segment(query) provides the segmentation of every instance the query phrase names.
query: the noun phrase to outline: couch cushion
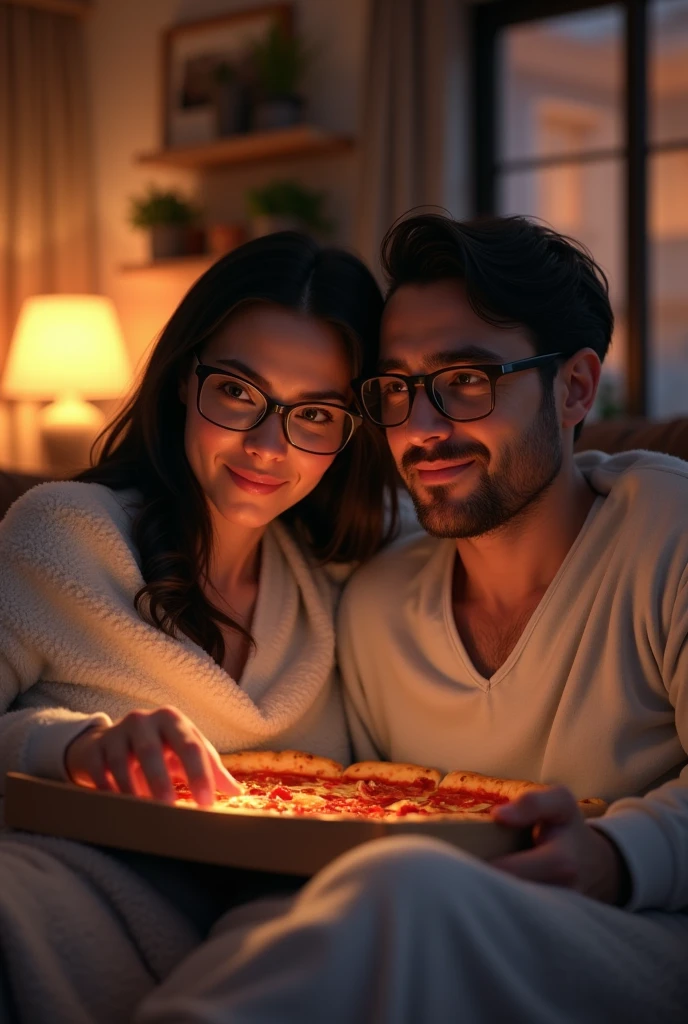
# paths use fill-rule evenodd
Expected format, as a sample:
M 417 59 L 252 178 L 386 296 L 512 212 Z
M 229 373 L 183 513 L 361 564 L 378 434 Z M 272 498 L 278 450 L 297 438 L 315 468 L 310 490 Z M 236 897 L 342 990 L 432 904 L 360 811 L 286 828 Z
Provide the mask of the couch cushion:
M 651 450 L 673 455 L 688 461 L 688 417 L 664 421 L 656 421 L 639 418 L 628 418 L 592 423 L 584 428 L 576 447 L 577 451 L 597 449 L 610 453 L 639 449 Z
M 2 518 L 12 503 L 27 490 L 37 484 L 45 481 L 48 477 L 0 470 L 0 518 Z

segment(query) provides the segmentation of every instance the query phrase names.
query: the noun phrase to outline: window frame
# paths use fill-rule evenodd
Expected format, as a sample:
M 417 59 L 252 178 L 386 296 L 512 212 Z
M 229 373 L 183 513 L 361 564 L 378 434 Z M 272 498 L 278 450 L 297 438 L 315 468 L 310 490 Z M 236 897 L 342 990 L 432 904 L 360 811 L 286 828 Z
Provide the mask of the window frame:
M 651 389 L 648 333 L 649 321 L 648 159 L 655 153 L 685 147 L 672 142 L 649 145 L 648 124 L 649 0 L 494 0 L 474 5 L 472 10 L 473 60 L 473 206 L 477 215 L 495 214 L 497 207 L 497 183 L 500 170 L 498 159 L 498 41 L 500 33 L 508 27 L 526 22 L 614 6 L 623 9 L 625 21 L 624 52 L 625 101 L 623 105 L 624 137 L 622 145 L 613 154 L 623 162 L 625 247 L 624 281 L 627 299 L 627 368 L 626 413 L 637 416 L 647 415 Z M 541 159 L 533 162 L 536 167 L 544 163 Z

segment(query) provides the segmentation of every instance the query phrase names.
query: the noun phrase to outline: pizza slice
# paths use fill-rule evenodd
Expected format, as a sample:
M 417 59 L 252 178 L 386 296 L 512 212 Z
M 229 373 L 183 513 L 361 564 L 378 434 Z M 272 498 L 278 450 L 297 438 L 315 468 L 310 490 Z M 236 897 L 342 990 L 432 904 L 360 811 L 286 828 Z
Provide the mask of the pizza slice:
M 466 771 L 456 771 L 443 776 L 435 769 L 404 763 L 365 761 L 345 767 L 335 761 L 304 752 L 287 750 L 279 752 L 265 751 L 246 751 L 222 756 L 223 764 L 243 787 L 243 793 L 233 796 L 217 795 L 215 810 L 239 813 L 264 813 L 289 816 L 314 816 L 327 819 L 354 818 L 389 822 L 403 820 L 426 820 L 430 817 L 457 820 L 490 820 L 492 807 L 508 802 L 529 791 L 546 789 L 544 784 L 488 776 Z M 586 817 L 598 816 L 606 810 L 605 801 L 589 798 L 577 802 Z M 178 802 L 194 803 L 188 788 L 177 785 Z
M 407 805 L 414 809 L 425 804 L 436 790 L 441 778 L 440 771 L 406 763 L 365 761 L 351 765 L 343 772 L 343 779 L 355 782 L 355 794 L 357 801 L 368 807 L 386 811 L 385 816 L 396 815 Z
M 299 751 L 287 750 L 278 752 L 268 751 L 244 751 L 222 756 L 223 765 L 243 787 L 243 793 L 236 796 L 220 799 L 221 809 L 234 809 L 263 810 L 290 814 L 326 812 L 331 810 L 328 804 L 328 796 L 334 792 L 344 770 L 341 764 L 325 757 Z
M 525 780 L 504 779 L 466 771 L 454 771 L 443 778 L 428 804 L 428 810 L 433 814 L 461 815 L 466 817 L 479 816 L 489 816 L 492 808 L 516 799 L 526 793 L 548 789 L 548 785 Z M 596 798 L 588 798 L 578 801 L 578 805 L 585 817 L 593 817 L 603 814 L 607 806 L 605 802 Z

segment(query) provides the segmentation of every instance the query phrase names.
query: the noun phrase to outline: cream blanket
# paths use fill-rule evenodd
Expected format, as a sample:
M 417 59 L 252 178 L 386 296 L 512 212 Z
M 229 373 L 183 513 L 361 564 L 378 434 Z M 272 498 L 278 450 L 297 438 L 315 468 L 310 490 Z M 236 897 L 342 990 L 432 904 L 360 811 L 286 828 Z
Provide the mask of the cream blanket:
M 63 780 L 65 746 L 91 721 L 114 719 L 135 708 L 172 704 L 186 713 L 221 752 L 252 747 L 301 747 L 346 761 L 349 748 L 334 667 L 333 586 L 325 573 L 313 569 L 286 529 L 275 523 L 264 536 L 259 594 L 252 628 L 258 648 L 250 657 L 239 685 L 189 638 L 172 639 L 144 622 L 134 610 L 133 597 L 143 583 L 132 539 L 129 508 L 136 494 L 112 491 L 100 485 L 67 482 L 39 485 L 16 502 L 0 525 L 0 788 L 7 770 L 21 771 Z M 127 1020 L 135 1004 L 200 938 L 190 923 L 150 885 L 111 855 L 74 843 L 5 832 L 0 832 L 0 1023 L 107 1024 Z
M 179 910 L 136 873 L 110 855 L 95 848 L 58 839 L 5 831 L 0 837 L 0 1024 L 128 1024 L 135 1006 L 199 943 L 201 936 Z

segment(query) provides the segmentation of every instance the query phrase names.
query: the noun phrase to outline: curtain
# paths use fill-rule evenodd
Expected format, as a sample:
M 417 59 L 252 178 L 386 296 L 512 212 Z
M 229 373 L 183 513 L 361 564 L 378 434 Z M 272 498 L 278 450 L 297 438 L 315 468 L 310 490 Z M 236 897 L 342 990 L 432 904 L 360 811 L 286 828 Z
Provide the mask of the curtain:
M 88 130 L 87 90 L 83 25 L 81 17 L 40 9 L 27 2 L 0 0 L 0 367 L 1 371 L 21 303 L 29 295 L 44 292 L 94 291 L 95 284 L 94 198 Z M 23 436 L 21 407 L 12 418 L 5 409 L 6 428 L 14 420 L 14 444 L 5 437 L 3 456 L 13 446 L 16 455 Z M 31 463 L 30 454 L 18 462 Z
M 460 134 L 457 67 L 460 62 L 458 0 L 370 0 L 363 87 L 362 150 L 356 238 L 358 251 L 376 273 L 379 268 L 379 244 L 385 232 L 400 215 L 417 206 L 445 206 L 448 196 L 457 139 Z

